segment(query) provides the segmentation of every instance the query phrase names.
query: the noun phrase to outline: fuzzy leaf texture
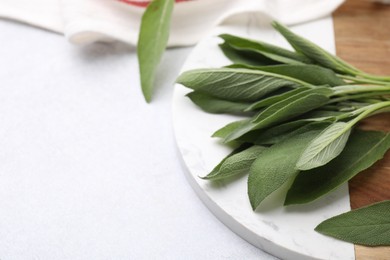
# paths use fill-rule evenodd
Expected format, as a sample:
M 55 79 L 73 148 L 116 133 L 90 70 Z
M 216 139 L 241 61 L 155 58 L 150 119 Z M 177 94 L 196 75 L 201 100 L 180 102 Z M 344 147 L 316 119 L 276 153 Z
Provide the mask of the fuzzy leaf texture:
M 390 149 L 390 133 L 385 133 L 381 132 L 354 130 L 341 154 L 329 163 L 321 167 L 307 171 L 301 172 L 295 179 L 286 196 L 285 205 L 309 203 L 336 189 L 362 171 L 368 168 L 383 157 L 387 150 Z
M 229 156 L 222 160 L 220 164 L 215 167 L 212 172 L 203 178 L 209 180 L 218 180 L 249 172 L 249 170 L 253 162 L 266 148 L 266 147 L 254 145 L 242 151 Z
M 306 125 L 311 125 L 317 123 L 324 123 L 329 124 L 335 121 L 335 116 L 340 113 L 333 114 L 336 112 L 320 111 L 313 111 L 300 118 L 296 120 L 290 121 L 265 129 L 261 129 L 252 131 L 242 137 L 236 140 L 241 141 L 248 142 L 260 145 L 268 145 L 276 143 L 290 136 L 296 132 L 305 129 Z
M 174 5 L 174 0 L 153 0 L 146 9 L 142 17 L 141 24 L 137 46 L 137 51 L 139 66 L 142 91 L 146 101 L 148 102 L 151 100 L 156 72 L 161 59 L 167 44 L 169 36 L 171 17 Z
M 271 65 L 280 64 L 280 62 L 275 61 L 259 53 L 251 51 L 245 50 L 238 50 L 234 48 L 230 45 L 225 42 L 219 45 L 219 46 L 222 51 L 227 58 L 234 63 L 238 64 L 242 64 L 254 66 L 260 66 Z
M 325 235 L 331 236 L 338 239 L 357 244 L 369 246 L 390 246 L 390 199 L 382 202 L 377 203 L 336 216 L 324 221 L 315 228 L 316 231 Z
M 327 103 L 332 92 L 331 88 L 319 87 L 320 88 L 309 89 L 291 96 L 268 107 L 262 111 L 251 120 L 251 122 L 246 123 L 235 129 L 235 131 L 225 138 L 224 142 L 230 142 L 239 138 L 253 130 L 264 129 L 275 125 L 308 112 L 321 106 Z
M 284 100 L 288 98 L 304 91 L 308 89 L 309 88 L 304 87 L 300 87 L 302 88 L 295 89 L 279 94 L 273 95 L 269 97 L 262 99 L 254 103 L 253 103 L 249 106 L 248 106 L 246 110 L 258 110 L 258 109 L 272 105 L 280 101 Z
M 283 141 L 272 146 L 263 152 L 253 163 L 250 169 L 248 181 L 248 193 L 251 206 L 254 211 L 259 206 L 262 201 L 292 178 L 296 176 L 299 172 L 294 166 L 298 160 L 301 152 L 302 152 L 310 141 L 314 138 L 324 129 L 321 125 L 318 129 L 301 134 L 293 136 Z
M 333 70 L 340 73 L 354 75 L 358 70 L 351 65 L 345 62 L 336 56 L 333 55 L 328 52 L 312 42 L 294 33 L 286 27 L 281 24 L 277 22 L 273 22 L 274 28 L 281 33 L 284 37 L 292 46 L 296 51 L 303 54 L 311 60 L 318 64 L 322 66 Z
M 251 122 L 250 121 L 249 119 L 245 119 L 243 120 L 235 121 L 230 123 L 219 129 L 215 132 L 213 133 L 212 137 L 217 137 L 225 139 L 227 137 L 238 129 Z
M 274 133 L 272 129 L 276 130 L 274 129 L 276 128 L 271 128 L 266 130 L 259 134 L 255 140 L 254 139 L 253 143 L 258 145 L 275 144 L 285 140 L 291 137 L 292 136 L 300 134 L 323 127 L 324 128 L 330 125 L 332 123 L 328 121 L 314 121 L 306 124 L 294 130 L 288 132 L 280 133 L 277 132 L 278 128 Z M 281 128 L 279 128 L 279 130 L 284 130 Z
M 276 63 L 296 64 L 309 63 L 310 59 L 301 54 L 282 48 L 278 46 L 259 41 L 252 40 L 243 38 L 228 34 L 223 34 L 219 36 L 225 41 L 224 43 L 234 50 L 239 54 L 243 52 L 252 55 L 265 63 L 265 65 L 271 65 L 273 62 L 264 62 L 264 58 L 272 61 Z
M 306 86 L 308 84 L 295 79 L 284 76 L 266 72 L 243 69 L 219 68 L 221 69 L 197 69 L 188 71 L 181 74 L 177 80 L 178 83 L 194 90 L 202 92 L 220 99 L 242 102 L 252 102 L 257 100 L 267 94 L 283 87 L 295 87 Z
M 340 154 L 344 148 L 349 136 L 351 131 L 350 127 L 347 123 L 341 122 L 336 122 L 327 128 L 317 137 L 312 141 L 304 151 L 301 156 L 301 157 L 297 163 L 296 167 L 301 170 L 309 170 L 326 164 Z
M 250 106 L 250 103 L 234 102 L 216 98 L 207 94 L 198 91 L 194 91 L 186 95 L 191 99 L 191 101 L 195 104 L 207 112 L 212 113 L 218 114 L 222 113 L 239 114 L 243 114 L 246 109 Z
M 265 66 L 254 66 L 238 64 L 234 64 L 227 67 L 234 68 L 245 68 L 264 71 L 277 74 L 283 75 L 301 80 L 302 81 L 315 85 L 328 85 L 333 87 L 338 86 L 344 85 L 347 83 L 335 74 L 332 70 L 315 65 L 305 64 L 288 64 Z

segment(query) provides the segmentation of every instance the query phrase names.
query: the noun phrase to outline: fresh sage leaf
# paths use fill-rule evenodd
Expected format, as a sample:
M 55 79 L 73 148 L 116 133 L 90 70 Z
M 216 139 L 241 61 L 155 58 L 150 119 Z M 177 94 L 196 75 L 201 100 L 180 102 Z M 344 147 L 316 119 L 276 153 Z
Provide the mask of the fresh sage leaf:
M 390 133 L 355 130 L 351 135 L 342 153 L 337 157 L 324 166 L 307 171 L 302 171 L 295 179 L 286 196 L 285 205 L 300 204 L 311 202 L 334 190 L 349 180 L 360 172 L 368 168 L 383 157 L 387 150 L 390 149 Z
M 312 110 L 325 104 L 329 101 L 329 97 L 334 93 L 330 88 L 324 87 L 319 87 L 312 89 L 307 89 L 301 92 L 297 92 L 290 96 L 285 98 L 270 106 L 266 109 L 258 114 L 251 122 L 257 123 L 257 128 L 261 124 L 268 122 L 269 120 L 274 121 L 275 119 L 269 116 L 278 118 L 277 121 L 296 117 Z
M 348 123 L 342 122 L 336 122 L 327 128 L 316 138 L 312 141 L 304 151 L 301 156 L 301 157 L 297 163 L 296 167 L 301 170 L 309 170 L 326 164 L 340 154 L 344 148 L 349 136 L 351 131 L 351 127 Z
M 277 125 L 266 129 L 254 130 L 239 138 L 236 140 L 243 142 L 248 142 L 260 145 L 269 145 L 277 143 L 287 138 L 293 134 L 298 130 L 302 131 L 308 125 L 319 123 L 329 124 L 335 121 L 337 116 L 344 113 L 335 112 L 331 111 L 314 111 L 306 114 L 298 119 Z
M 335 72 L 329 69 L 318 66 L 317 65 L 303 64 L 295 65 L 297 64 L 288 64 L 268 66 L 253 66 L 238 64 L 234 64 L 227 67 L 234 68 L 244 68 L 264 71 L 287 76 L 298 79 L 305 82 L 315 85 L 328 85 L 332 87 L 337 86 L 346 85 L 346 82 L 337 76 Z
M 137 48 L 137 53 L 138 57 L 142 91 L 146 101 L 150 102 L 152 94 L 155 76 L 158 66 L 167 44 L 169 36 L 171 17 L 174 5 L 174 0 L 153 0 L 146 9 L 142 17 Z
M 240 51 L 250 52 L 260 54 L 265 57 L 269 59 L 279 63 L 296 64 L 309 63 L 310 59 L 306 58 L 304 55 L 270 44 L 263 42 L 251 40 L 243 38 L 228 34 L 223 34 L 219 36 L 226 42 L 224 43 L 228 44 L 231 48 Z
M 251 122 L 242 125 L 223 140 L 226 142 L 230 142 L 239 138 L 249 132 L 258 129 L 262 129 L 270 127 L 303 114 L 315 109 L 327 103 L 332 92 L 331 88 L 320 87 L 303 91 L 278 102 L 268 107 L 253 118 Z
M 254 160 L 267 148 L 263 146 L 254 145 L 244 150 L 229 156 L 222 160 L 222 162 L 214 168 L 212 172 L 203 178 L 207 180 L 218 180 L 249 172 L 249 170 Z
M 246 109 L 250 106 L 250 103 L 235 102 L 219 99 L 202 92 L 194 91 L 186 95 L 191 99 L 191 101 L 194 103 L 205 111 L 210 113 L 214 113 L 218 114 L 222 113 L 239 114 L 243 114 Z
M 315 121 L 308 119 L 299 119 L 291 122 L 283 123 L 279 125 L 265 129 L 254 130 L 248 133 L 237 139 L 237 141 L 243 142 L 247 142 L 260 145 L 271 145 L 279 142 L 287 135 L 294 132 L 298 129 Z
M 324 128 L 319 128 L 321 129 L 309 131 L 305 133 L 293 136 L 283 141 L 272 146 L 259 155 L 259 156 L 253 163 L 249 171 L 248 186 L 248 193 L 252 209 L 255 210 L 265 198 L 278 189 L 285 183 L 298 174 L 299 170 L 294 167 L 299 158 L 302 151 L 306 148 L 307 144 L 321 132 Z
M 331 54 L 317 45 L 310 41 L 294 33 L 286 27 L 281 24 L 277 22 L 273 22 L 273 27 L 283 35 L 285 39 L 289 42 L 296 51 L 303 54 L 311 60 L 318 64 L 322 66 L 333 70 L 340 73 L 345 74 L 355 75 L 356 72 L 360 71 L 349 64 L 348 64 L 336 56 Z
M 194 90 L 206 93 L 217 98 L 231 101 L 248 102 L 255 101 L 267 94 L 283 87 L 287 87 L 296 88 L 302 86 L 309 86 L 308 84 L 292 78 L 281 75 L 266 72 L 244 69 L 239 69 L 222 68 L 218 69 L 197 69 L 188 71 L 181 74 L 177 80 L 178 83 Z
M 243 120 L 235 121 L 230 123 L 219 129 L 215 132 L 212 135 L 212 137 L 226 138 L 228 136 L 233 133 L 237 129 L 250 122 L 250 119 L 245 119 Z
M 381 202 L 357 209 L 351 211 L 331 218 L 324 221 L 315 228 L 316 231 L 325 235 L 349 242 L 369 246 L 390 246 L 390 200 L 386 200 Z
M 270 128 L 269 130 L 259 134 L 253 143 L 259 145 L 269 145 L 278 143 L 287 139 L 291 137 L 292 136 L 304 133 L 313 130 L 321 128 L 324 128 L 330 125 L 332 123 L 329 121 L 315 121 L 308 123 L 292 131 L 285 132 L 277 134 L 276 133 L 278 132 L 274 132 L 271 134 Z
M 252 131 L 256 130 L 256 124 L 249 120 L 247 121 L 246 121 L 234 128 L 230 128 L 231 130 L 227 136 L 225 134 L 225 137 L 223 141 L 225 143 L 229 143 L 233 141 L 239 141 L 240 138 L 244 138 L 246 134 L 250 133 Z M 227 130 L 226 133 L 228 133 Z
M 219 46 L 222 51 L 227 58 L 234 63 L 240 64 L 244 64 L 254 66 L 259 66 L 270 65 L 281 64 L 257 52 L 242 50 L 238 50 L 230 46 L 228 43 L 225 42 L 219 45 Z
M 209 175 L 216 175 L 219 171 L 222 165 L 226 160 L 232 156 L 245 150 L 251 147 L 252 145 L 247 143 L 243 143 L 236 148 L 229 154 L 224 158 L 222 159 L 218 165 L 214 167 L 212 171 L 206 176 L 204 177 L 200 177 L 200 178 L 204 179 Z
M 302 88 L 293 89 L 289 91 L 277 95 L 273 95 L 267 98 L 261 99 L 261 100 L 254 103 L 246 108 L 247 111 L 256 110 L 260 108 L 266 107 L 274 104 L 277 102 L 284 100 L 289 97 L 293 96 L 304 91 L 308 90 L 308 88 L 304 87 L 300 87 Z

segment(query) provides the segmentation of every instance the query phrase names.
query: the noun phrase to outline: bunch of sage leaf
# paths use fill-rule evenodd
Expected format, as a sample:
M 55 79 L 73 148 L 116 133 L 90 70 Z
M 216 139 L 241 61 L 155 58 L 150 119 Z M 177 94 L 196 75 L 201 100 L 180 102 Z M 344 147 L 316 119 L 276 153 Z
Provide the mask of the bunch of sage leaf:
M 177 78 L 177 82 L 193 90 L 188 96 L 195 104 L 207 112 L 236 114 L 245 116 L 243 120 L 235 121 L 216 131 L 213 135 L 236 148 L 225 158 L 203 179 L 213 181 L 232 177 L 236 175 L 248 173 L 248 193 L 251 206 L 255 210 L 267 197 L 287 183 L 292 182 L 284 201 L 285 205 L 310 203 L 333 191 L 359 173 L 381 159 L 390 147 L 390 133 L 375 131 L 362 131 L 355 126 L 362 120 L 372 115 L 390 111 L 390 77 L 376 76 L 363 72 L 278 23 L 273 21 L 273 26 L 291 44 L 293 51 L 266 43 L 225 34 L 220 36 L 224 41 L 219 47 L 234 64 L 221 68 L 197 69 L 185 72 Z M 343 214 L 325 221 L 315 228 L 318 232 L 354 243 L 373 246 L 390 245 L 390 201 L 383 202 Z

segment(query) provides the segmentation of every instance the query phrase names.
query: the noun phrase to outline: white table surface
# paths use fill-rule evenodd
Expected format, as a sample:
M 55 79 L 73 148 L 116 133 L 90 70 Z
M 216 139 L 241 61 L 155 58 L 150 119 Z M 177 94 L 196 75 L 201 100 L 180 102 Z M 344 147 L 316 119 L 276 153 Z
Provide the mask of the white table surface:
M 187 183 L 173 136 L 171 106 L 173 83 L 182 65 L 192 48 L 171 49 L 166 53 L 157 80 L 160 84 L 151 104 L 147 105 L 144 101 L 140 90 L 136 57 L 134 48 L 120 44 L 96 44 L 84 47 L 72 46 L 61 36 L 21 24 L 0 20 L 0 259 L 195 259 L 274 259 L 243 240 L 218 221 L 201 202 Z

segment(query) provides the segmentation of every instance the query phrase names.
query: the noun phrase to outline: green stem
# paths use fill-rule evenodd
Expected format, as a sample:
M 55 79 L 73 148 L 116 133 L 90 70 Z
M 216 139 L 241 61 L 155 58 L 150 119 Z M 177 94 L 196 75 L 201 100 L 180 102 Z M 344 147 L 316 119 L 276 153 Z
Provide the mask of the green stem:
M 337 75 L 343 79 L 352 81 L 352 83 L 363 84 L 371 84 L 384 85 L 388 85 L 389 83 L 390 82 L 385 82 L 371 79 L 363 78 L 358 78 L 353 76 L 347 75 Z
M 354 111 L 346 113 L 336 117 L 336 120 L 339 121 L 344 119 L 353 117 L 357 115 L 358 116 L 348 122 L 349 127 L 351 127 L 363 119 L 374 114 L 375 112 L 387 107 L 390 109 L 390 101 L 384 101 L 386 102 L 382 102 L 370 105 L 357 109 Z
M 386 94 L 390 94 L 390 91 L 386 92 L 380 93 L 375 92 L 371 93 L 365 93 L 353 95 L 349 95 L 343 96 L 337 98 L 331 99 L 328 103 L 328 104 L 335 103 L 347 100 L 354 100 L 369 97 L 381 96 Z
M 382 92 L 385 92 L 390 91 L 390 85 L 380 86 L 371 86 L 353 85 L 347 85 L 343 86 L 338 86 L 333 88 L 334 91 L 334 95 L 339 95 L 352 94 L 368 92 L 373 92 L 377 91 L 382 93 L 378 93 L 378 95 L 383 95 Z M 383 94 L 388 94 L 386 93 L 385 93 Z
M 386 82 L 390 83 L 390 77 L 386 76 L 378 76 L 369 74 L 367 73 L 361 72 L 357 74 L 362 77 L 367 79 L 378 80 L 384 82 Z
M 383 102 L 367 106 L 367 107 L 361 109 L 365 109 L 359 115 L 350 121 L 348 122 L 348 126 L 351 127 L 357 123 L 361 120 L 371 115 L 375 112 L 384 108 L 389 107 L 390 107 L 390 101 L 385 101 L 387 102 Z M 362 110 L 360 109 L 359 109 L 355 111 Z

